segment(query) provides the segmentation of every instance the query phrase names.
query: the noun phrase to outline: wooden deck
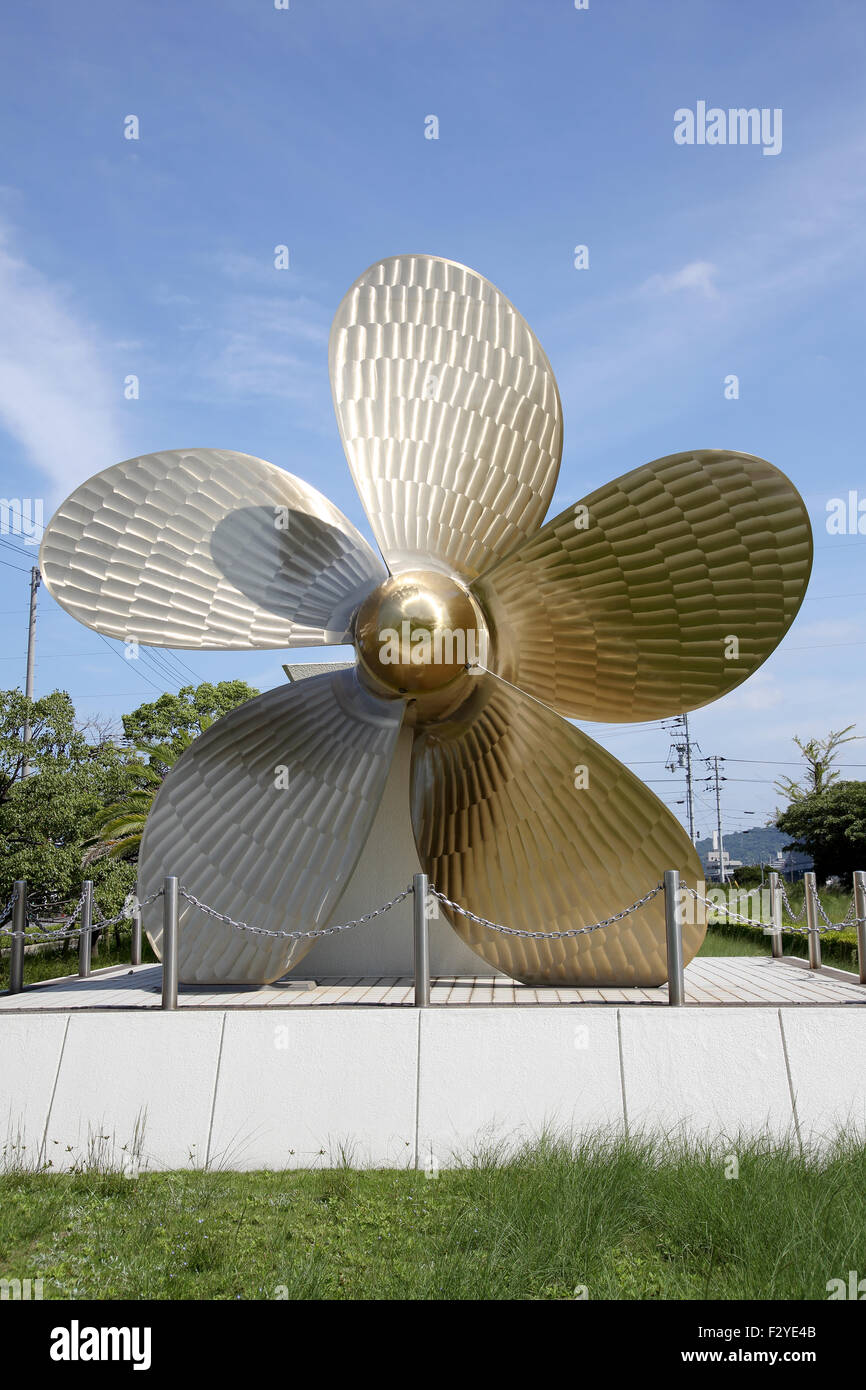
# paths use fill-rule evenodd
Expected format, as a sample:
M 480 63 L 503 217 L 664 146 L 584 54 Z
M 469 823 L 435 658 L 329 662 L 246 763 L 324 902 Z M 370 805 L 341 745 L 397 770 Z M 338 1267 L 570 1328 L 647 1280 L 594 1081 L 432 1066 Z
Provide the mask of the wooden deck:
M 709 957 L 695 959 L 685 970 L 686 1004 L 717 1006 L 734 1005 L 817 1006 L 866 1004 L 866 990 L 854 975 L 835 970 L 812 971 L 791 958 Z M 286 981 L 259 988 L 197 986 L 180 988 L 178 1003 L 181 1009 L 272 1009 L 346 1006 L 387 1007 L 412 1006 L 413 986 L 412 978 L 351 978 Z M 85 981 L 73 976 L 29 986 L 19 995 L 0 994 L 0 1012 L 64 1012 L 71 1010 L 152 1009 L 160 1007 L 161 967 L 155 964 L 135 967 L 120 966 L 98 971 Z M 433 1005 L 667 1005 L 667 986 L 645 989 L 593 988 L 534 988 L 501 978 L 479 977 L 439 977 L 432 982 L 431 1001 Z

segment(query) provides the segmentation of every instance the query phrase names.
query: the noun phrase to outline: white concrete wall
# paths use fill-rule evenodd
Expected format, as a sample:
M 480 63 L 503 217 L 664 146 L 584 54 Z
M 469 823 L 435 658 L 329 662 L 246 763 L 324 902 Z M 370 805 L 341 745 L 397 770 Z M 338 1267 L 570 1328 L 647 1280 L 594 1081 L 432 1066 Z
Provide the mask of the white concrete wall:
M 819 1146 L 830 1142 L 840 1126 L 866 1136 L 866 1068 L 856 1063 L 866 1045 L 866 1011 L 830 1007 L 686 1009 L 576 1006 L 518 1008 L 454 1007 L 430 1010 L 355 1008 L 99 1013 L 0 1015 L 0 1138 L 27 1146 L 10 1157 L 61 1168 L 95 1159 L 116 1167 L 129 1165 L 137 1127 L 143 1128 L 142 1163 L 156 1169 L 206 1166 L 241 1169 L 325 1166 L 346 1156 L 357 1166 L 444 1166 L 478 1146 L 536 1136 L 544 1129 L 577 1132 L 601 1125 L 735 1141 L 739 1135 L 762 1132 Z

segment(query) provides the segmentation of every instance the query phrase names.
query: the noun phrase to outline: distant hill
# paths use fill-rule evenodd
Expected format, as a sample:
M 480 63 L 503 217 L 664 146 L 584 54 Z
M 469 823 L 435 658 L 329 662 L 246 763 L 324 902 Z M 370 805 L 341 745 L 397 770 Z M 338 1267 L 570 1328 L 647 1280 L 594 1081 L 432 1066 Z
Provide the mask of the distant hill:
M 724 848 L 733 860 L 739 860 L 745 865 L 756 865 L 770 860 L 790 841 L 790 836 L 772 826 L 757 826 L 746 831 L 740 832 L 724 833 Z M 707 864 L 707 854 L 714 848 L 711 836 L 695 842 L 697 851 L 705 868 Z M 809 867 L 810 861 L 803 856 L 797 855 L 794 862 L 797 867 Z

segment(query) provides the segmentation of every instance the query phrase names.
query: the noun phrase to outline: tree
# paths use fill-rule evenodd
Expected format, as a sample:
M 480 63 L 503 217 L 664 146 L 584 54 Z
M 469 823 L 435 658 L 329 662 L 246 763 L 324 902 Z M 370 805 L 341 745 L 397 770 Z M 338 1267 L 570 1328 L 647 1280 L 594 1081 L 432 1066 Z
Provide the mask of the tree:
M 177 695 L 165 693 L 152 703 L 141 705 L 130 714 L 122 716 L 124 735 L 128 742 L 136 746 L 167 743 L 181 751 L 184 736 L 189 740 L 198 736 L 213 722 L 237 706 L 258 695 L 259 691 L 240 680 L 183 687 Z
M 794 742 L 803 754 L 807 766 L 804 784 L 787 777 L 780 779 L 774 784 L 776 790 L 790 802 L 794 802 L 804 797 L 819 794 L 839 779 L 840 771 L 832 767 L 842 744 L 856 740 L 860 737 L 850 732 L 856 727 L 854 723 L 838 731 L 832 731 L 823 739 L 811 739 L 805 742 L 795 735 Z
M 134 783 L 120 800 L 98 812 L 92 823 L 93 834 L 88 855 L 89 862 L 94 862 L 107 855 L 113 858 L 136 859 L 148 814 L 166 773 L 183 751 L 195 741 L 192 735 L 180 732 L 175 738 L 174 744 L 140 745 L 138 750 L 147 760 L 131 760 L 126 767 Z
M 850 883 L 852 870 L 866 866 L 866 782 L 845 781 L 836 783 L 819 792 L 797 797 L 777 820 L 778 828 L 793 838 L 785 848 L 803 851 L 813 858 L 817 878 L 824 883 L 833 874 Z
M 242 681 L 227 681 L 214 685 L 206 683 L 181 689 L 177 695 L 165 694 L 151 704 L 143 705 L 122 719 L 127 740 L 135 736 L 138 756 L 127 763 L 130 782 L 122 797 L 99 811 L 92 821 L 89 857 L 93 861 L 106 857 L 132 860 L 137 858 L 146 820 L 160 786 L 168 770 L 181 755 L 216 719 L 260 693 Z
M 0 904 L 6 901 L 15 879 L 27 879 L 29 895 L 37 899 L 78 898 L 84 877 L 92 876 L 101 908 L 108 917 L 117 914 L 135 875 L 127 866 L 107 865 L 87 875 L 81 865 L 90 824 L 99 808 L 119 798 L 129 784 L 128 753 L 107 741 L 94 746 L 76 726 L 74 707 L 67 693 L 58 691 L 30 704 L 31 741 L 25 748 L 22 731 L 27 702 L 19 690 L 0 692 Z M 25 752 L 33 772 L 24 779 Z

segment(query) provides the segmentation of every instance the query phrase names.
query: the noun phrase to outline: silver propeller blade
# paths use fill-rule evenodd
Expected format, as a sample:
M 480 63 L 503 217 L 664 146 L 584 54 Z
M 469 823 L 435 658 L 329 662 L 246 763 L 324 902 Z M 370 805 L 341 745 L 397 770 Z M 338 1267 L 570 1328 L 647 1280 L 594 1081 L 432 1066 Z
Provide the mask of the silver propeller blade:
M 352 611 L 387 572 L 356 528 L 318 490 L 263 460 L 231 451 L 199 449 L 162 452 L 130 459 L 92 477 L 68 497 L 48 524 L 40 552 L 40 567 L 48 590 L 71 616 L 112 638 L 136 638 L 147 646 L 195 649 L 258 649 L 341 644 L 347 640 Z
M 330 333 L 329 364 L 337 419 L 350 467 L 377 541 L 392 572 L 433 567 L 473 578 L 535 531 L 546 513 L 556 484 L 562 445 L 562 414 L 556 382 L 545 353 L 521 315 L 488 280 L 460 264 L 428 255 L 403 255 L 377 262 L 354 283 L 339 307 Z
M 139 858 L 139 895 L 143 899 L 160 888 L 165 876 L 172 873 L 201 902 L 237 920 L 272 931 L 312 930 L 327 924 L 361 854 L 385 787 L 405 709 L 402 701 L 384 702 L 362 690 L 352 670 L 312 677 L 263 694 L 230 712 L 203 734 L 176 763 L 161 786 L 147 820 Z M 182 982 L 269 982 L 297 964 L 313 943 L 257 935 L 219 922 L 181 897 L 179 971 Z M 157 951 L 162 937 L 162 903 L 159 899 L 145 910 L 144 926 Z

